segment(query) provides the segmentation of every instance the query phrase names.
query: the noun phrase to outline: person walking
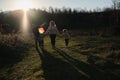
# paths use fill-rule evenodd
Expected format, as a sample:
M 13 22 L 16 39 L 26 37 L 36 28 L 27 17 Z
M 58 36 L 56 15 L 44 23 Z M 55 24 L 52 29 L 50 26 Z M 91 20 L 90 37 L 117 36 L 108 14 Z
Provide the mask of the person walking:
M 44 29 L 41 25 L 40 27 L 38 26 L 34 26 L 33 29 L 34 38 L 35 42 L 35 46 L 38 51 L 38 43 L 39 45 L 39 46 L 42 50 L 44 47 Z
M 63 29 L 62 32 L 63 30 L 63 34 L 61 35 L 63 35 L 66 47 L 68 47 L 69 43 L 70 35 L 67 29 Z
M 55 23 L 56 22 L 52 20 L 49 22 L 49 26 L 46 31 L 45 34 L 49 34 L 51 42 L 52 48 L 55 48 L 56 39 L 56 35 L 60 33 L 59 32 Z

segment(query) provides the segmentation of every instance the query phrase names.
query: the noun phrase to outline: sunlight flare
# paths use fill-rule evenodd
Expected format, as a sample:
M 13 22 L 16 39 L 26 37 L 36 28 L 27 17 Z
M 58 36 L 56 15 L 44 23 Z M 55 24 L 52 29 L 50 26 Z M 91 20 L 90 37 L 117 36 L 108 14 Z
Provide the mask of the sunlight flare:
M 41 27 L 38 29 L 40 34 L 43 34 L 45 32 L 44 28 Z
M 30 0 L 19 0 L 17 3 L 16 7 L 19 9 L 26 10 L 27 10 L 33 6 L 32 1 Z
M 26 36 L 28 35 L 29 27 L 29 21 L 27 15 L 27 11 L 24 11 L 22 20 L 21 27 L 22 34 Z
M 26 31 L 27 31 L 28 23 L 27 15 L 27 11 L 24 11 L 23 22 L 22 21 L 23 25 L 23 30 Z

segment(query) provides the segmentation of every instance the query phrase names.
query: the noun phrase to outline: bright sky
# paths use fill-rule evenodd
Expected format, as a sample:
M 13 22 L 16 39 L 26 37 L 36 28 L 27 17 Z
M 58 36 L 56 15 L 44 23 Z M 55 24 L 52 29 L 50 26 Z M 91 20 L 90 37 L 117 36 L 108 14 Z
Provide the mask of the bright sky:
M 106 7 L 110 7 L 112 4 L 111 0 L 0 0 L 0 10 L 4 10 L 2 11 L 9 10 L 21 9 L 34 8 L 41 8 L 45 7 L 46 8 L 50 7 L 50 6 L 54 8 L 54 7 L 59 8 L 65 7 L 76 8 L 82 8 L 82 9 L 86 8 L 87 10 L 91 9 L 95 9 L 97 7 L 103 8 Z

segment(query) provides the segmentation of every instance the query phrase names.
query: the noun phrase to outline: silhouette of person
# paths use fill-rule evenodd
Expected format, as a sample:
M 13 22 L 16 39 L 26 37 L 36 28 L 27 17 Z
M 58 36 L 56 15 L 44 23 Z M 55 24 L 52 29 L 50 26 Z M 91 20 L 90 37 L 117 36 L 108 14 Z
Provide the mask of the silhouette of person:
M 66 47 L 68 47 L 69 43 L 70 35 L 67 29 L 63 29 L 63 34 L 61 35 L 63 35 Z
M 56 35 L 59 34 L 58 30 L 56 26 L 55 21 L 51 20 L 49 23 L 49 26 L 46 31 L 45 34 L 49 34 L 51 42 L 52 48 L 55 48 L 56 39 Z
M 38 43 L 40 48 L 44 48 L 44 29 L 41 25 L 40 27 L 38 26 L 34 26 L 33 29 L 34 38 L 35 42 L 35 46 L 38 51 Z

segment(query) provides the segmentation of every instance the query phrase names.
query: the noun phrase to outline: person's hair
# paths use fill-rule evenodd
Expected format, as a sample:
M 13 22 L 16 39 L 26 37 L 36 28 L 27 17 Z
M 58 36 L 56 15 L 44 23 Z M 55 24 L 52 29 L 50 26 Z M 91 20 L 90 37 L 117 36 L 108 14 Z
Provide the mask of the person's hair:
M 63 29 L 64 34 L 65 33 L 69 31 L 67 29 Z
M 55 26 L 56 27 L 55 21 L 51 20 L 49 23 L 49 26 Z

